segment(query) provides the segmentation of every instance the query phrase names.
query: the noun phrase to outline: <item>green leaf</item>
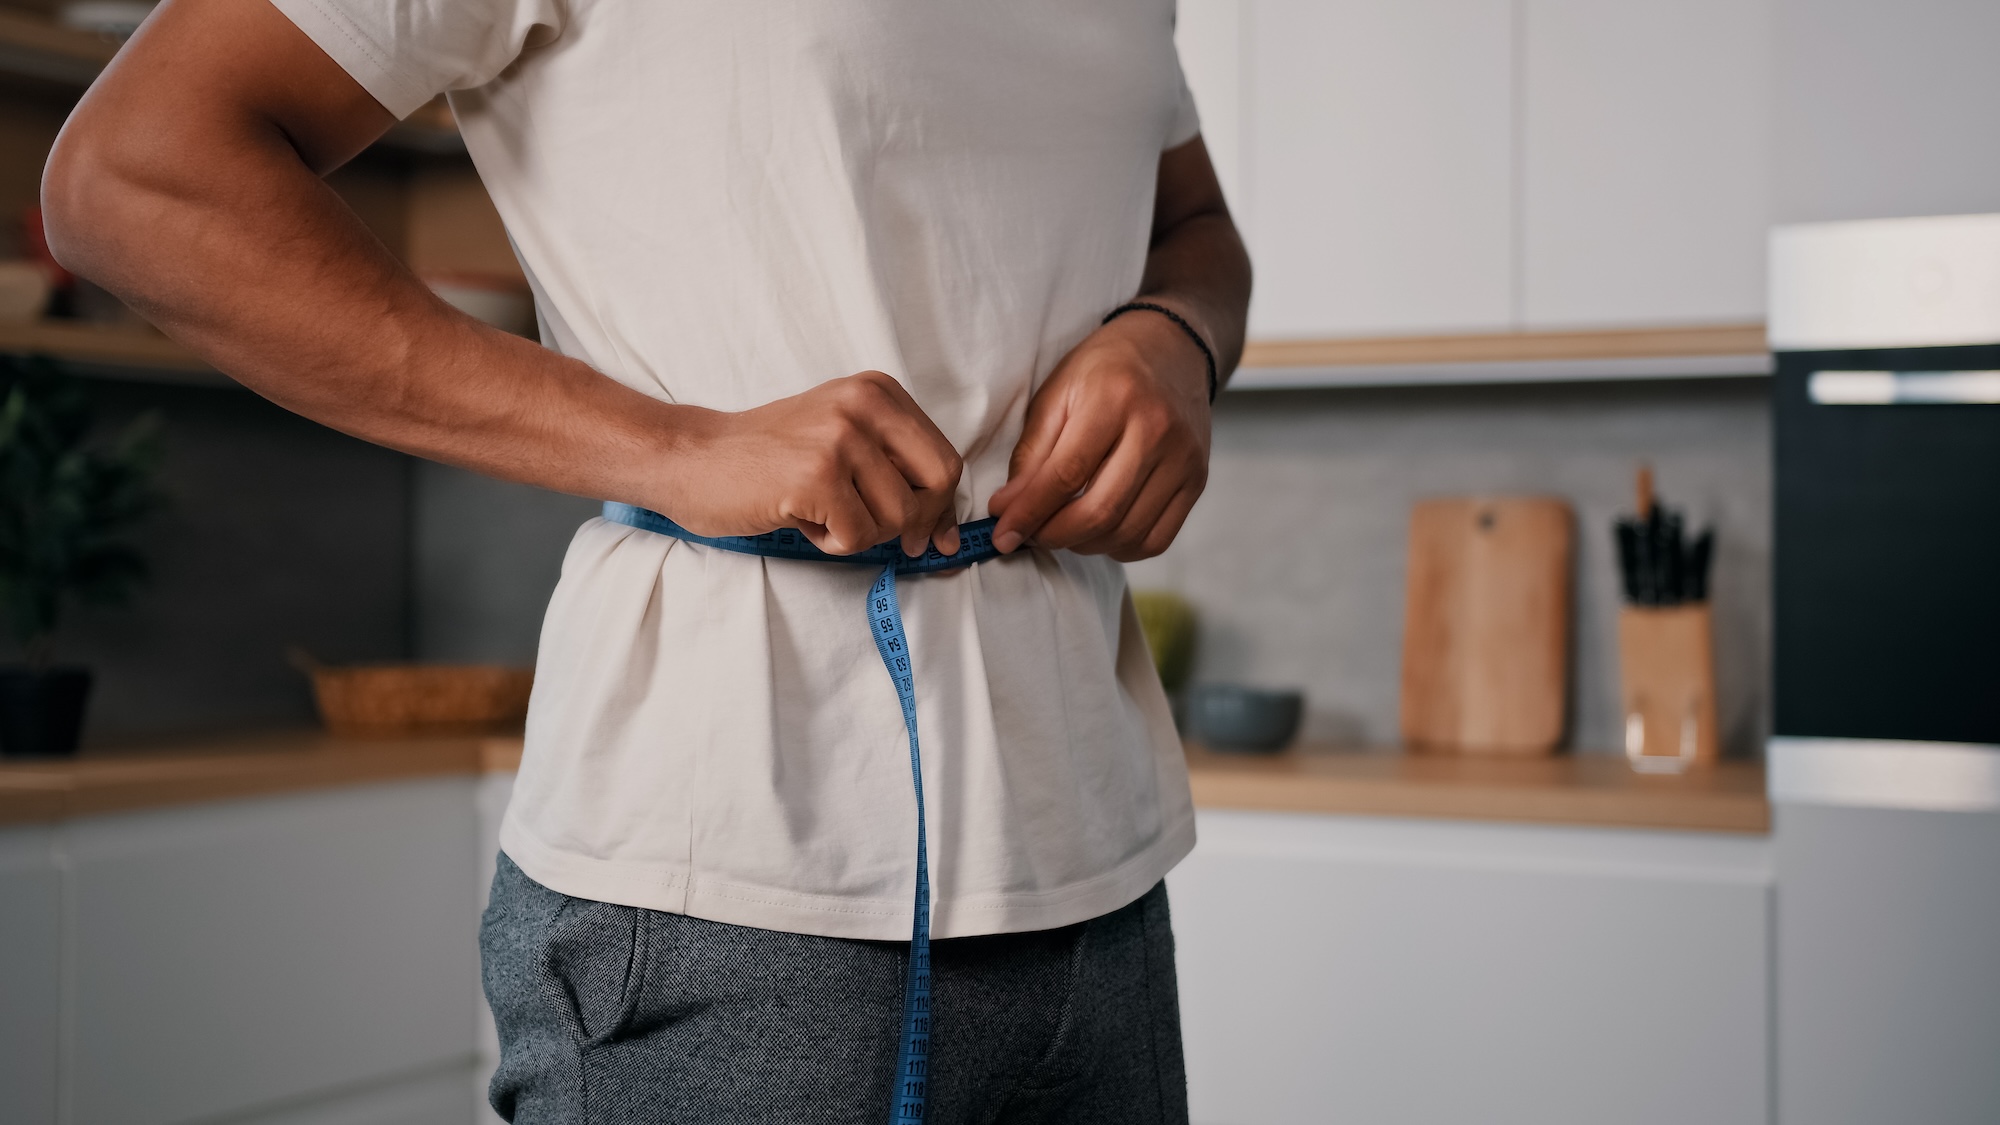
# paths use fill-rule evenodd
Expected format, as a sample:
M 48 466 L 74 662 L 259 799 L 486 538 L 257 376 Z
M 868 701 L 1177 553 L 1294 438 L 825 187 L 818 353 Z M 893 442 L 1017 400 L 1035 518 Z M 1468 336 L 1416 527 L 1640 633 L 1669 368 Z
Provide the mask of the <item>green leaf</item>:
M 128 536 L 162 502 L 153 482 L 163 449 L 160 418 L 148 413 L 111 435 L 103 435 L 84 384 L 43 360 L 0 357 L 0 564 L 0 608 L 16 638 L 42 649 L 69 601 L 114 605 L 127 600 L 147 576 L 146 558 Z

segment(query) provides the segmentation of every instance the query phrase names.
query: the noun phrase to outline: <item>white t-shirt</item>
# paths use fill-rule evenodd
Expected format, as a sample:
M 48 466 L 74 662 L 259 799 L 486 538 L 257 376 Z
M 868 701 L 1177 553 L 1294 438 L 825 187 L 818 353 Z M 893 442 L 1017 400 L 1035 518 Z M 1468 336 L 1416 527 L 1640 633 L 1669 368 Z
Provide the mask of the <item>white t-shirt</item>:
M 1003 481 L 1031 392 L 1111 308 L 1135 295 L 1147 251 L 1159 154 L 1198 132 L 1171 38 L 1173 0 L 277 0 L 278 7 L 397 116 L 448 90 L 468 147 L 533 285 L 546 344 L 654 397 L 736 412 L 869 368 L 895 376 L 965 457 L 957 516 L 976 520 Z M 902 714 L 864 616 L 872 569 L 740 556 L 593 519 L 576 533 L 544 626 L 524 758 L 501 845 L 530 877 L 565 894 L 774 929 L 853 938 L 908 939 L 915 865 L 914 808 Z M 1039 550 L 898 584 L 914 658 L 938 937 L 1052 928 L 1110 912 L 1142 895 L 1194 844 L 1184 756 L 1114 561 Z

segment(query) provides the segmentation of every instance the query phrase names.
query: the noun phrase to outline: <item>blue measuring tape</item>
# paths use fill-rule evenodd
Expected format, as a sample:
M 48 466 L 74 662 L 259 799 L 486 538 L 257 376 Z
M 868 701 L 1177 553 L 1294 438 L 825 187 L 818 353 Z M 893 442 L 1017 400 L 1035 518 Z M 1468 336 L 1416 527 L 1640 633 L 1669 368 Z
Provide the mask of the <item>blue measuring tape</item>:
M 930 1031 L 930 897 L 922 773 L 914 684 L 907 638 L 896 593 L 897 575 L 953 571 L 1000 555 L 992 542 L 993 518 L 959 526 L 960 548 L 949 556 L 932 547 L 919 557 L 904 556 L 898 542 L 885 543 L 853 555 L 837 556 L 820 551 L 799 530 L 786 528 L 754 537 L 707 537 L 694 534 L 654 511 L 609 501 L 602 508 L 605 520 L 723 550 L 764 557 L 861 565 L 881 565 L 881 573 L 868 592 L 867 611 L 871 634 L 897 692 L 906 729 L 916 807 L 917 841 L 913 925 L 890 1123 L 896 1125 L 923 1121 Z

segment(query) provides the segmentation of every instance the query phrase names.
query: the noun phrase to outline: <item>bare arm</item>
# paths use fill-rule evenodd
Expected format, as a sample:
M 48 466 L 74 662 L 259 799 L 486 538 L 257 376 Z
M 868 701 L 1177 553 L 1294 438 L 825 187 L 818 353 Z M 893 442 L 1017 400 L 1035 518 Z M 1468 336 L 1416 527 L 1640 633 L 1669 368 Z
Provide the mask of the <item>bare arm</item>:
M 1131 311 L 1095 331 L 1065 357 L 1031 402 L 1022 438 L 1014 451 L 1009 481 L 992 497 L 989 507 L 999 517 L 995 544 L 1008 551 L 1025 542 L 1131 560 L 1159 554 L 1169 546 L 1205 486 L 1210 443 L 1210 409 L 1205 358 L 1176 324 L 1155 312 Z M 1241 357 L 1251 280 L 1250 265 L 1202 142 L 1198 138 L 1161 155 L 1152 242 L 1138 298 L 1179 313 L 1214 350 L 1219 380 L 1226 380 Z
M 1141 285 L 1140 298 L 1169 305 L 1191 322 L 1216 351 L 1219 378 L 1225 382 L 1241 358 L 1251 286 L 1251 264 L 1227 206 L 1204 143 L 1199 138 L 1162 154 L 1159 167 L 1152 242 Z
M 393 117 L 266 0 L 168 0 L 86 95 L 56 143 L 42 186 L 52 248 L 66 266 L 118 293 L 156 325 L 253 390 L 302 415 L 370 441 L 507 479 L 650 507 L 706 534 L 748 534 L 797 525 L 828 550 L 846 553 L 898 536 L 914 551 L 935 533 L 955 542 L 950 506 L 959 471 L 958 456 L 902 388 L 880 372 L 863 372 L 752 411 L 728 414 L 653 400 L 580 363 L 477 322 L 444 304 L 387 251 L 319 178 L 383 134 Z

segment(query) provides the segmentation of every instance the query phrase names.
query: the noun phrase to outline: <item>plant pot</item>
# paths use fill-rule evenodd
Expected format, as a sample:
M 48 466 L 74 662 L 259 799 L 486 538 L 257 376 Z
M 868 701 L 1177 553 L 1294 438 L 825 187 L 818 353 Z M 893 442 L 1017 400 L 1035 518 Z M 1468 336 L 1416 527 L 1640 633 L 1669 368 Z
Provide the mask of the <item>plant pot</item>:
M 20 668 L 0 669 L 0 754 L 10 757 L 72 757 L 77 749 L 92 678 L 88 668 L 60 667 L 38 670 Z

